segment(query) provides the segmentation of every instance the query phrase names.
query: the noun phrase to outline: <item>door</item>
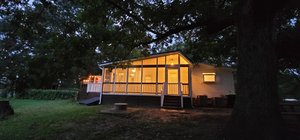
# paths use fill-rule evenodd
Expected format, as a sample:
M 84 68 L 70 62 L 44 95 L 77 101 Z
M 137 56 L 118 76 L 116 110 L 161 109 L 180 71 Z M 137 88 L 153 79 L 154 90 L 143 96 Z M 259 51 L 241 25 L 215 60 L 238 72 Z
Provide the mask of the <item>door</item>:
M 167 76 L 168 90 L 167 94 L 172 95 L 178 95 L 178 69 L 176 68 L 168 68 L 167 71 Z

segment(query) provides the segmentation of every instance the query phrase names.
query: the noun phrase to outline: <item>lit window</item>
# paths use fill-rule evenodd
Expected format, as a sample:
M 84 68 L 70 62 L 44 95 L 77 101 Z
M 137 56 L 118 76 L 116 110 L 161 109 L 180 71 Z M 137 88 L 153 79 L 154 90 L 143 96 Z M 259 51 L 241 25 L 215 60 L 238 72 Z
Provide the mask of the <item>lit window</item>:
M 216 81 L 216 77 L 214 76 L 217 74 L 213 73 L 203 73 L 203 82 L 215 82 Z

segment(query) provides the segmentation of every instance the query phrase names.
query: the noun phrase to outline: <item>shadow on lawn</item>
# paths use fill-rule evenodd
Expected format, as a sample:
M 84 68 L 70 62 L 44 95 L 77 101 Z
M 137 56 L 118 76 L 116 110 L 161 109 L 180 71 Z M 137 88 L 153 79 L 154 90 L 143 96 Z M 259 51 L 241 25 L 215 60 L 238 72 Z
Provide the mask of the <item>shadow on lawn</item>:
M 72 126 L 69 130 L 56 136 L 59 139 L 131 139 L 129 140 L 152 139 L 197 139 L 214 140 L 219 138 L 219 134 L 228 119 L 231 110 L 225 109 L 220 109 L 217 111 L 210 110 L 209 112 L 205 112 L 202 110 L 169 110 L 149 108 L 134 108 L 135 111 L 131 113 L 119 114 L 104 114 L 99 111 L 96 116 L 90 116 L 87 120 L 83 121 L 75 122 L 72 124 L 65 124 L 71 126 Z M 90 134 L 83 137 L 80 133 L 84 134 L 88 133 Z

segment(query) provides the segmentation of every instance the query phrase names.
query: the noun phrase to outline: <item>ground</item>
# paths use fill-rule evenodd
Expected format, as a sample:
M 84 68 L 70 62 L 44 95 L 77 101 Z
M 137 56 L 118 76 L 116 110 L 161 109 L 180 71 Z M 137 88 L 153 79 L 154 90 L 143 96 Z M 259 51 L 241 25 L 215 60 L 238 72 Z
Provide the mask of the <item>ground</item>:
M 219 133 L 225 124 L 230 113 L 230 109 L 212 109 L 198 110 L 200 109 L 173 111 L 156 108 L 128 108 L 133 112 L 125 114 L 104 114 L 100 111 L 112 107 L 100 105 L 94 106 L 87 106 L 79 105 L 75 102 L 68 100 L 40 101 L 41 100 L 12 100 L 11 102 L 16 114 L 12 116 L 0 121 L 0 140 L 23 139 L 96 139 L 128 139 L 132 140 L 149 139 L 201 139 L 206 140 L 213 139 L 217 139 Z
M 39 139 L 78 140 L 85 139 L 103 139 L 124 140 L 128 139 L 133 140 L 173 139 L 186 139 L 209 140 L 217 140 L 221 138 L 220 135 L 230 115 L 231 109 L 221 108 L 188 109 L 186 110 L 168 110 L 157 108 L 138 108 L 130 107 L 128 113 L 115 114 L 107 113 L 102 113 L 112 108 L 112 106 L 99 105 L 93 106 L 88 106 L 80 105 L 73 101 L 69 100 L 55 100 L 51 101 L 41 100 L 17 100 L 15 99 L 10 101 L 15 111 L 15 115 L 6 118 L 0 121 L 0 140 L 24 140 L 28 139 L 32 140 Z M 300 139 L 299 128 L 300 130 L 299 120 L 293 117 L 294 121 L 290 122 L 288 126 L 292 131 L 287 135 L 293 135 L 293 139 Z

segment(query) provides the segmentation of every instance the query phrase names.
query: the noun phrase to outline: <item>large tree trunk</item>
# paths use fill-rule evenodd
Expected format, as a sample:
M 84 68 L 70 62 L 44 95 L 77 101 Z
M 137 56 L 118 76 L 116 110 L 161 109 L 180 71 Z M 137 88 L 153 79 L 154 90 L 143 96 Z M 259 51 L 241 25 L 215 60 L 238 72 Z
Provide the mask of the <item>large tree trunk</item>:
M 237 23 L 238 29 L 238 60 L 237 83 L 237 91 L 236 101 L 233 112 L 225 131 L 226 140 L 275 140 L 283 139 L 282 118 L 281 120 L 279 108 L 277 88 L 277 65 L 276 60 L 275 47 L 273 44 L 273 26 L 274 22 L 273 18 L 275 12 L 274 8 L 269 8 L 272 3 L 268 5 L 264 2 L 258 2 L 254 0 L 245 0 L 240 3 Z

